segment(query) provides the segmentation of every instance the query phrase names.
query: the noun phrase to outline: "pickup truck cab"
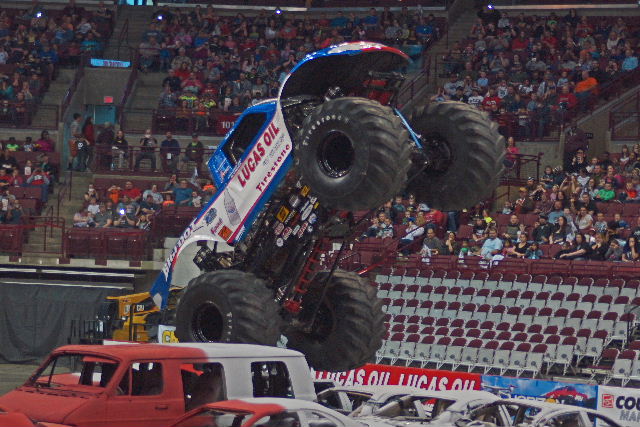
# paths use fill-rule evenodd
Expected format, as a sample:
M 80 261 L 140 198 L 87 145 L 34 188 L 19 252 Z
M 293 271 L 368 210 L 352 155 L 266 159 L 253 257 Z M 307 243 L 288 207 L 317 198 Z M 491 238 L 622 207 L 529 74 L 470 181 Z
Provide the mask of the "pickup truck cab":
M 166 426 L 187 412 L 203 404 L 231 399 L 262 397 L 294 398 L 311 401 L 316 398 L 307 363 L 302 353 L 282 348 L 240 344 L 202 343 L 165 344 L 71 345 L 56 349 L 24 384 L 0 398 L 0 408 L 25 414 L 34 421 L 78 426 L 141 427 Z

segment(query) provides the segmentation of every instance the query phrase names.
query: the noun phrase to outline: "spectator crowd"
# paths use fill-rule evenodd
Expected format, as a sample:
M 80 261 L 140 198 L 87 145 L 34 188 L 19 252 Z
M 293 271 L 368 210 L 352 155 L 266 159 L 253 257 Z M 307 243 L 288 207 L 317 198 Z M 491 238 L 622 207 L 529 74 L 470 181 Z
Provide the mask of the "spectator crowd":
M 539 180 L 529 176 L 525 186 L 519 187 L 517 197 L 506 200 L 498 212 L 493 212 L 482 203 L 462 212 L 440 212 L 418 201 L 410 194 L 406 200 L 400 196 L 383 207 L 361 238 L 398 238 L 401 256 L 419 253 L 425 263 L 432 255 L 452 255 L 460 257 L 479 256 L 490 262 L 498 262 L 505 258 L 539 259 L 544 258 L 629 262 L 640 261 L 640 143 L 631 148 L 623 146 L 621 152 L 588 159 L 584 148 L 578 148 L 569 159 L 567 168 L 546 166 Z
M 212 198 L 216 190 L 211 180 L 194 180 L 178 179 L 176 175 L 171 175 L 166 183 L 153 183 L 156 181 L 147 181 L 148 188 L 144 189 L 136 187 L 132 181 L 126 181 L 123 187 L 114 184 L 105 189 L 96 188 L 95 184 L 90 184 L 88 190 L 84 195 L 81 208 L 73 215 L 73 227 L 84 227 L 150 230 L 152 225 L 162 210 L 174 210 L 181 207 L 190 207 L 197 211 Z
M 606 87 L 625 81 L 638 66 L 637 41 L 640 34 L 640 22 L 634 18 L 613 17 L 579 16 L 574 9 L 562 18 L 553 12 L 546 16 L 520 14 L 516 16 L 494 10 L 484 10 L 472 27 L 466 39 L 455 43 L 449 51 L 438 60 L 442 62 L 441 76 L 449 79 L 431 99 L 435 101 L 452 100 L 465 102 L 487 112 L 499 124 L 501 133 L 521 139 L 542 138 L 548 135 L 553 125 L 562 125 L 593 106 Z
M 38 139 L 34 142 L 32 137 L 26 137 L 24 141 L 19 141 L 12 137 L 5 141 L 0 142 L 0 224 L 21 224 L 28 215 L 35 215 L 48 201 L 49 194 L 52 190 L 58 174 L 58 166 L 51 162 L 50 156 L 54 151 L 54 142 L 47 131 L 43 131 Z M 24 195 L 23 188 L 36 188 L 36 203 L 28 202 L 29 208 L 24 210 L 26 201 L 19 199 Z M 20 158 L 27 160 L 17 161 L 17 154 L 26 154 Z
M 172 120 L 171 130 L 188 130 L 202 132 L 216 126 L 210 112 L 240 113 L 248 106 L 263 99 L 276 96 L 280 85 L 286 76 L 307 54 L 336 43 L 353 40 L 378 40 L 395 46 L 427 45 L 436 38 L 443 24 L 432 15 L 425 16 L 416 12 L 409 12 L 407 8 L 395 13 L 386 8 L 381 13 L 373 7 L 363 18 L 338 12 L 336 16 L 317 19 L 300 18 L 283 12 L 270 14 L 262 10 L 256 17 L 248 17 L 240 13 L 233 17 L 217 15 L 210 4 L 205 9 L 198 6 L 189 10 L 162 8 L 156 12 L 139 46 L 140 66 L 143 71 L 167 71 L 159 98 L 158 120 Z
M 0 122 L 15 125 L 28 125 L 50 82 L 57 75 L 57 65 L 66 65 L 77 66 L 83 54 L 99 55 L 112 31 L 112 11 L 101 2 L 93 12 L 76 5 L 74 0 L 70 0 L 63 9 L 50 9 L 34 0 L 27 10 L 7 8 L 0 6 Z

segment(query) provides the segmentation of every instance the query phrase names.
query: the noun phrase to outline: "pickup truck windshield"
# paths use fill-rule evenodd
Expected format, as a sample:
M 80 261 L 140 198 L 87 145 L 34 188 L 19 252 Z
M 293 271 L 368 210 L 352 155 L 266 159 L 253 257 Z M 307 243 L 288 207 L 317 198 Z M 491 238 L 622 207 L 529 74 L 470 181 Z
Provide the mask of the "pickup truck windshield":
M 97 389 L 101 389 L 107 386 L 118 366 L 117 361 L 111 359 L 93 356 L 78 354 L 62 354 L 54 357 L 29 380 L 27 385 L 38 387 L 57 388 L 68 386 L 77 386 L 92 387 Z

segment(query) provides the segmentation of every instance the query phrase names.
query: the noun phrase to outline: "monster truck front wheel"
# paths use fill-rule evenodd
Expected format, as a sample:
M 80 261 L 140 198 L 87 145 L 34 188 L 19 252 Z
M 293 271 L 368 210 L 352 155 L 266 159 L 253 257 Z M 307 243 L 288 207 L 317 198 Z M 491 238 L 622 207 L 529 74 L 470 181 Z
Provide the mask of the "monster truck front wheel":
M 328 281 L 326 290 L 323 295 L 323 287 L 329 272 L 317 273 L 311 288 L 302 300 L 303 308 L 299 317 L 301 324 L 306 326 L 286 331 L 288 341 L 287 347 L 303 352 L 311 366 L 318 370 L 339 371 L 353 369 L 373 360 L 376 352 L 380 348 L 385 331 L 382 303 L 376 296 L 376 288 L 370 285 L 366 279 L 359 276 L 355 273 L 337 270 Z M 316 309 L 315 321 L 309 326 Z
M 404 187 L 409 166 L 410 145 L 408 141 L 408 134 L 400 119 L 390 108 L 368 99 L 349 97 L 331 99 L 319 106 L 306 117 L 296 145 L 295 163 L 304 183 L 309 185 L 321 203 L 330 208 L 345 210 L 360 210 L 378 207 L 399 193 Z
M 482 112 L 463 103 L 449 101 L 433 103 L 417 108 L 411 116 L 410 123 L 413 130 L 421 136 L 424 153 L 414 153 L 407 191 L 414 194 L 417 200 L 426 202 L 428 206 L 445 211 L 452 211 L 470 207 L 491 196 L 502 173 L 505 148 L 504 139 L 497 131 L 497 124 L 493 122 Z
M 278 307 L 264 281 L 252 274 L 234 270 L 220 270 L 202 275 L 190 281 L 178 303 L 176 311 L 176 335 L 180 342 L 227 342 L 275 345 L 281 334 L 280 328 L 281 320 L 278 311 Z

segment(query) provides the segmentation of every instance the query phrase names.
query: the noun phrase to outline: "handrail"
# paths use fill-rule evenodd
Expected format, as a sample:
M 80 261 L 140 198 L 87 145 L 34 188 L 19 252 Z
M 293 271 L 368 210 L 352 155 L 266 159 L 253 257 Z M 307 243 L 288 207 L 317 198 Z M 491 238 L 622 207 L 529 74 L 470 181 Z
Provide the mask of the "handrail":
M 128 41 L 129 29 L 129 18 L 127 17 L 119 34 L 117 40 L 117 53 L 118 59 L 120 56 L 120 49 L 122 45 L 122 41 L 126 39 L 127 43 L 127 47 L 129 47 Z
M 72 99 L 76 91 L 81 80 L 84 76 L 85 70 L 85 63 L 88 58 L 88 53 L 83 53 L 80 59 L 79 66 L 76 70 L 74 77 L 68 89 L 65 94 L 61 103 L 60 112 L 60 116 L 63 117 L 70 105 Z
M 131 71 L 120 102 L 117 107 L 118 122 L 122 124 L 124 113 L 124 109 L 133 90 L 133 87 L 137 78 L 138 72 L 138 57 L 137 52 L 133 57 L 131 63 Z

